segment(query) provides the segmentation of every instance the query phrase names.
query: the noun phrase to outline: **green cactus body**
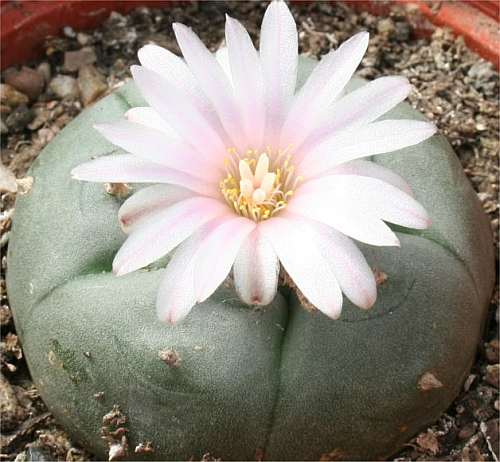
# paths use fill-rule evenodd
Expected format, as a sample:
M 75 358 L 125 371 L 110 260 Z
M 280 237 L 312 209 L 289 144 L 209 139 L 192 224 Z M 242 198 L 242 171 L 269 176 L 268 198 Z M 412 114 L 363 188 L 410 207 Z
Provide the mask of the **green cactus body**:
M 361 247 L 371 266 L 387 273 L 387 281 L 380 286 L 375 308 L 365 312 L 345 301 L 343 314 L 337 322 L 303 309 L 295 297 L 283 291 L 266 309 L 255 310 L 242 304 L 231 287 L 222 286 L 209 300 L 195 307 L 185 320 L 175 327 L 157 322 L 154 303 L 162 265 L 120 277 L 111 275 L 111 260 L 125 238 L 117 222 L 117 211 L 122 201 L 106 193 L 102 184 L 81 183 L 70 178 L 70 169 L 92 157 L 118 151 L 91 127 L 95 123 L 117 120 L 129 107 L 144 104 L 131 82 L 80 115 L 43 152 L 30 170 L 35 182 L 30 194 L 18 197 L 9 250 L 8 289 L 16 323 L 34 381 L 51 411 L 75 439 L 103 459 L 108 457 L 108 442 L 101 438 L 103 416 L 117 404 L 127 419 L 128 458 L 153 460 L 201 458 L 206 452 L 226 460 L 265 458 L 297 460 L 385 458 L 398 449 L 419 430 L 436 419 L 455 398 L 473 360 L 494 279 L 493 250 L 488 223 L 449 143 L 438 135 L 414 147 L 373 159 L 406 178 L 433 220 L 433 226 L 423 233 L 397 228 L 402 248 Z M 421 115 L 403 103 L 388 115 L 392 118 L 423 119 Z M 159 359 L 159 351 L 174 348 L 181 357 L 180 367 L 172 367 Z M 302 59 L 299 76 L 302 83 L 315 63 Z M 134 454 L 134 446 L 151 440 L 154 452 Z M 350 88 L 363 84 L 357 79 Z

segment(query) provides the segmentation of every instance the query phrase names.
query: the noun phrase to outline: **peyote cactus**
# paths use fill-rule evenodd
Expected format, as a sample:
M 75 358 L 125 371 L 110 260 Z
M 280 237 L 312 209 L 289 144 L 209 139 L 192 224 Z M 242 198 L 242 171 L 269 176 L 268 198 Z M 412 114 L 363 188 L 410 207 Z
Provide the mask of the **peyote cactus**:
M 92 124 L 116 119 L 131 107 L 144 105 L 134 85 L 129 83 L 82 114 L 46 147 L 31 170 L 35 185 L 29 194 L 18 197 L 9 250 L 8 290 L 16 322 L 33 379 L 50 410 L 75 439 L 102 458 L 123 456 L 135 460 L 188 460 L 209 453 L 224 460 L 252 460 L 256 458 L 298 460 L 373 459 L 387 457 L 446 409 L 458 392 L 472 362 L 494 278 L 491 238 L 488 223 L 453 151 L 445 139 L 437 135 L 419 145 L 372 159 L 404 177 L 434 221 L 430 229 L 417 232 L 395 227 L 402 248 L 361 247 L 371 267 L 381 272 L 377 303 L 365 312 L 346 301 L 341 317 L 335 321 L 318 312 L 306 311 L 291 291 L 281 291 L 269 306 L 256 310 L 241 304 L 229 280 L 208 301 L 196 306 L 183 322 L 173 326 L 158 322 L 154 308 L 157 287 L 163 270 L 161 264 L 120 277 L 111 274 L 111 261 L 125 238 L 115 217 L 123 200 L 106 192 L 102 185 L 76 182 L 68 175 L 73 167 L 91 158 L 119 151 L 95 132 Z M 389 117 L 423 120 L 422 116 L 406 104 L 400 104 Z M 315 63 L 302 59 L 298 78 L 302 83 Z M 170 361 L 166 350 L 175 350 L 175 361 Z M 350 88 L 363 84 L 355 80 Z

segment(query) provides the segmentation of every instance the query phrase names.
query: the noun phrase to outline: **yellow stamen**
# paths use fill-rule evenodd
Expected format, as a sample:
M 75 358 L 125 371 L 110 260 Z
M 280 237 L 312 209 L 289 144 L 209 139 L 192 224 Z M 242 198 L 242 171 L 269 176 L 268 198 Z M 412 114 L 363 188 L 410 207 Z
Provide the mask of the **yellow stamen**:
M 277 150 L 274 156 L 272 150 L 268 147 L 266 152 L 259 155 L 257 151 L 249 149 L 245 153 L 247 157 L 241 158 L 235 148 L 229 148 L 230 158 L 225 164 L 227 175 L 220 183 L 220 189 L 227 202 L 236 213 L 258 222 L 269 218 L 287 206 L 287 202 L 293 194 L 301 179 L 295 175 L 295 169 L 291 162 L 291 156 L 288 152 L 289 148 L 285 150 Z M 272 165 L 274 171 L 268 171 Z

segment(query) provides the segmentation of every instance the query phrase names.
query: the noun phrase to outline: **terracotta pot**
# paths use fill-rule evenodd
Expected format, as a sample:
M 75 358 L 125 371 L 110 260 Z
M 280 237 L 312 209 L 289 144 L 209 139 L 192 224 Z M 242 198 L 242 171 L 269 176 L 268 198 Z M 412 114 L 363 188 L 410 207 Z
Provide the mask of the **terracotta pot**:
M 55 36 L 60 35 L 64 26 L 70 26 L 78 30 L 95 28 L 107 18 L 112 10 L 125 13 L 139 6 L 150 6 L 163 7 L 169 5 L 173 1 L 163 0 L 131 0 L 125 1 L 103 0 L 79 0 L 29 1 L 3 0 L 0 5 L 1 9 L 1 31 L 0 35 L 1 47 L 1 69 L 14 65 L 22 64 L 43 54 L 44 39 L 48 36 Z
M 106 19 L 111 11 L 126 12 L 139 6 L 148 6 L 165 7 L 172 4 L 172 0 L 133 0 L 123 1 L 101 0 L 72 0 L 36 1 L 2 0 L 1 5 L 1 69 L 22 63 L 40 56 L 43 52 L 44 37 L 60 34 L 63 26 L 70 26 L 76 29 L 85 29 L 94 28 Z M 344 0 L 358 10 L 366 10 L 379 15 L 387 15 L 396 4 L 405 4 L 411 13 L 411 21 L 417 33 L 421 35 L 428 35 L 432 32 L 434 25 L 449 27 L 464 38 L 468 46 L 490 61 L 498 68 L 500 64 L 500 32 L 498 23 L 500 15 L 500 3 L 495 0 L 477 0 L 445 2 L 437 1 L 387 0 Z M 415 16 L 415 10 L 419 11 L 420 15 Z

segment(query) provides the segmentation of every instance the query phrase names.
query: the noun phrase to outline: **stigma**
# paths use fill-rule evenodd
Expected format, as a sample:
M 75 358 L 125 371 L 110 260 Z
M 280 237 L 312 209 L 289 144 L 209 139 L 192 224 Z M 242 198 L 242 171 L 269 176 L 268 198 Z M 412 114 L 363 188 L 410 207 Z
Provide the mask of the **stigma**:
M 228 150 L 232 157 L 226 163 L 227 176 L 220 182 L 220 189 L 228 204 L 239 214 L 258 222 L 269 218 L 285 208 L 300 180 L 295 174 L 295 168 L 290 162 L 292 156 L 286 155 L 286 151 L 278 150 L 274 156 L 272 151 L 269 147 L 267 152 L 258 153 L 253 150 L 247 151 L 245 157 L 241 158 L 233 148 Z

